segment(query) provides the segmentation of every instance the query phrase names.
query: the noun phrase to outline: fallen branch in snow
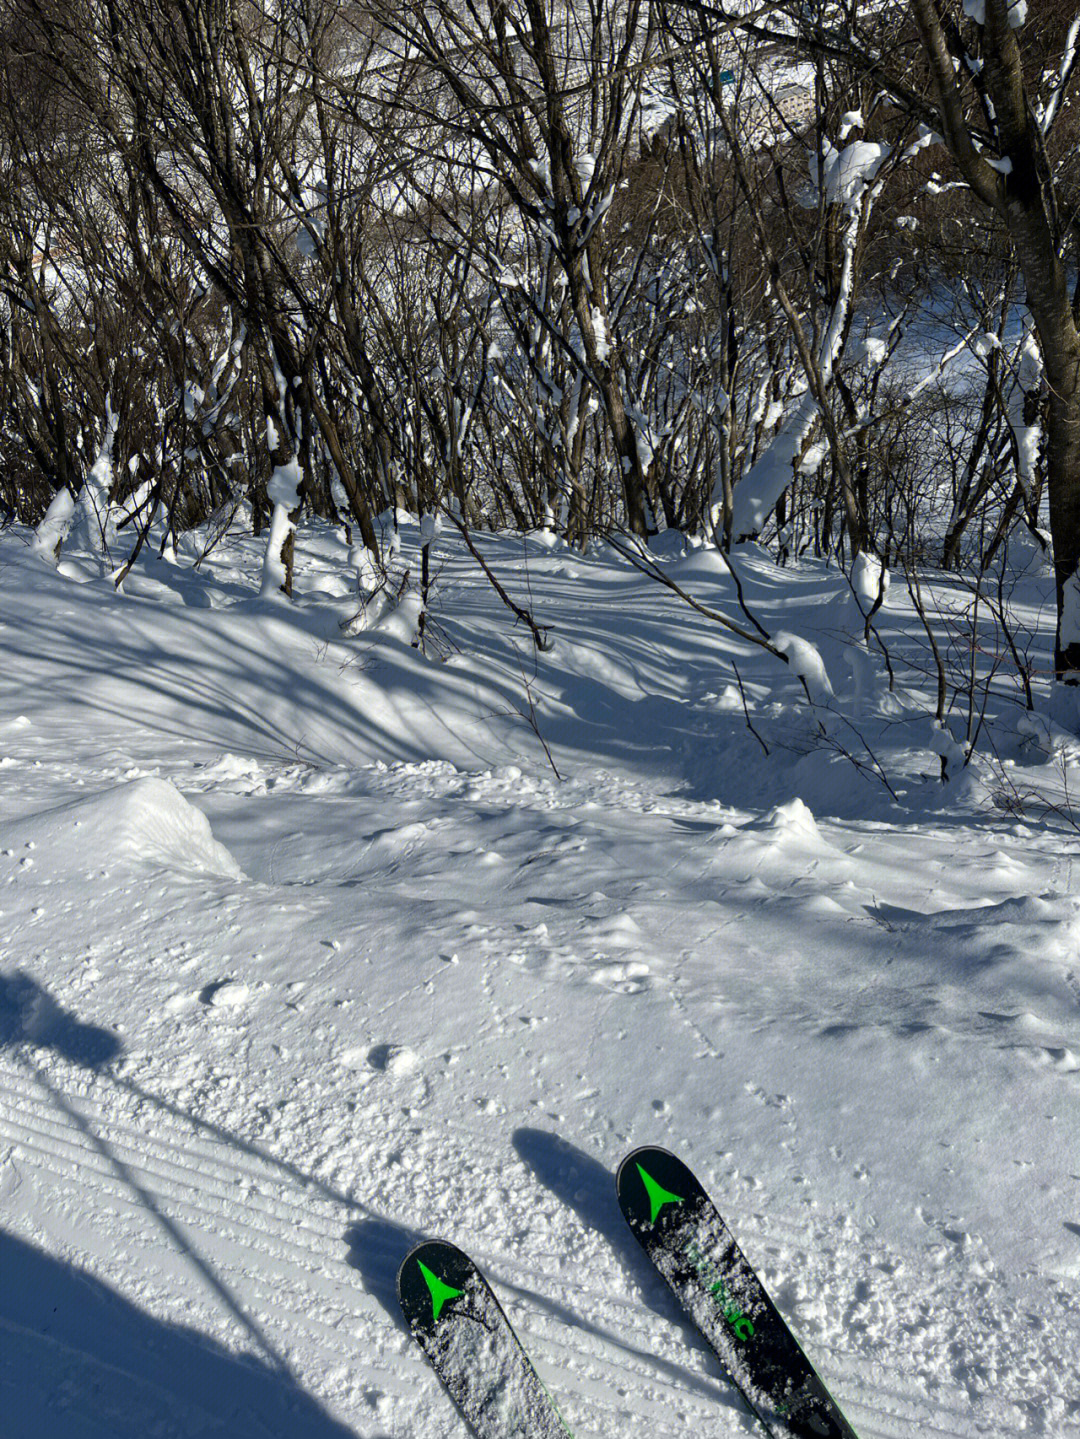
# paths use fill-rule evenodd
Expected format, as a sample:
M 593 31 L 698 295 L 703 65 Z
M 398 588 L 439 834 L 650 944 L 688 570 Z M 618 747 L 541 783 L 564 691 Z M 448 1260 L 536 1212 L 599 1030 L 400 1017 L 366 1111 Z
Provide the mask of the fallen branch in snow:
M 763 649 L 790 667 L 802 686 L 808 702 L 813 706 L 817 702 L 808 682 L 807 674 L 792 662 L 793 657 L 774 641 L 745 604 L 741 583 L 728 555 L 721 555 L 735 584 L 737 599 L 743 612 L 758 631 L 757 635 L 737 625 L 719 612 L 695 599 L 671 579 L 648 553 L 635 543 L 622 542 L 609 533 L 605 537 L 608 543 L 633 566 L 670 590 L 693 609 L 742 639 Z
M 814 711 L 818 713 L 818 731 L 823 742 L 852 763 L 860 773 L 868 773 L 881 782 L 895 802 L 900 801 L 880 761 L 860 730 L 831 703 L 831 692 L 826 699 L 823 692 L 816 697 L 811 691 L 811 675 L 803 659 L 793 662 L 800 654 L 800 647 L 792 636 L 781 636 L 781 640 L 790 650 L 789 654 L 771 639 L 743 602 L 741 585 L 728 556 L 723 556 L 736 586 L 741 607 L 761 634 L 756 635 L 735 624 L 717 611 L 695 599 L 667 575 L 657 563 L 633 543 L 619 540 L 609 534 L 606 538 L 610 545 L 640 571 L 665 586 L 696 611 L 743 639 L 760 647 L 788 665 L 799 680 Z M 823 721 L 822 715 L 827 715 L 852 731 L 867 753 L 870 763 L 866 764 L 854 754 Z M 767 755 L 768 746 L 752 725 L 742 681 L 737 667 L 732 659 L 748 727 Z M 813 646 L 801 646 L 816 656 Z
M 211 532 L 211 537 L 192 565 L 192 570 L 197 570 L 229 532 L 233 522 L 244 501 L 243 492 L 237 491 L 213 512 L 203 528 Z M 171 522 L 166 529 L 166 535 L 172 534 Z
M 535 701 L 529 679 L 523 668 L 521 677 L 527 704 L 527 713 L 513 707 L 509 707 L 503 710 L 494 711 L 492 715 L 499 715 L 524 719 L 536 736 L 544 752 L 548 763 L 560 784 L 563 778 L 555 763 L 549 747 L 540 730 Z
M 825 744 L 853 765 L 860 774 L 868 773 L 880 781 L 894 801 L 899 804 L 899 798 L 888 778 L 883 766 L 868 742 L 865 736 L 850 720 L 836 709 L 830 706 L 825 708 L 829 715 L 848 727 L 856 737 L 865 750 L 870 760 L 869 766 L 861 760 L 823 723 L 819 723 L 820 736 Z
M 151 529 L 157 517 L 162 501 L 162 488 L 159 475 L 157 481 L 151 483 L 144 499 L 117 526 L 118 532 L 128 524 L 139 522 L 134 549 L 113 578 L 114 587 L 119 591 L 148 540 Z
M 1075 832 L 1080 832 L 1080 824 L 1069 787 L 1069 771 L 1076 761 L 1064 744 L 1053 748 L 1053 757 L 1062 788 L 1062 799 L 1059 803 L 1034 785 L 1017 783 L 1014 772 L 1007 768 L 996 751 L 992 752 L 991 765 L 996 784 L 987 786 L 991 805 L 1011 817 L 1027 821 L 1033 818 L 1044 824 L 1055 818 Z
M 756 635 L 737 625 L 719 612 L 697 600 L 672 580 L 654 560 L 640 549 L 615 538 L 610 532 L 605 537 L 611 547 L 637 569 L 670 590 L 692 608 L 739 637 L 766 650 L 786 664 L 790 662 L 786 654 L 772 643 L 768 633 L 747 608 L 743 600 L 741 584 L 728 556 L 722 556 L 735 585 L 740 607 L 758 632 Z
M 448 507 L 443 513 L 457 527 L 468 549 L 503 602 L 515 615 L 521 621 L 528 626 L 533 636 L 537 649 L 543 652 L 551 648 L 551 642 L 546 627 L 539 626 L 529 612 L 514 602 L 503 587 L 473 542 L 466 524 Z

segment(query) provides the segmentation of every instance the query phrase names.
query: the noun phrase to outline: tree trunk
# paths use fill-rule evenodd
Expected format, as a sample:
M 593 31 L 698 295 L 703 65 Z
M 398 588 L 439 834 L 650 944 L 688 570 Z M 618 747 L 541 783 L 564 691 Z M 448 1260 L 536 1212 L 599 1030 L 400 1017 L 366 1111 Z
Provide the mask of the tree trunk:
M 1080 683 L 1080 614 L 1075 613 L 1077 605 L 1066 605 L 1066 587 L 1075 582 L 1080 561 L 1080 355 L 1075 346 L 1067 364 L 1051 376 L 1047 423 L 1047 486 L 1051 540 L 1053 547 L 1058 620 L 1055 647 L 1055 673 L 1057 678 L 1072 684 Z

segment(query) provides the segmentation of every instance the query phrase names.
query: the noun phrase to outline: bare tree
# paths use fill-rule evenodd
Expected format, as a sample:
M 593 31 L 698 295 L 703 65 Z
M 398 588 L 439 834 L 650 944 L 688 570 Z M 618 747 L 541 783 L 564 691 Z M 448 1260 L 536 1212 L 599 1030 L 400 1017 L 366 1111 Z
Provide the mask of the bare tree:
M 1043 362 L 1048 390 L 1046 425 L 1046 483 L 1056 582 L 1058 619 L 1054 669 L 1059 679 L 1080 683 L 1080 292 L 1068 282 L 1080 239 L 1076 198 L 1076 170 L 1062 117 L 1076 83 L 1080 18 L 1072 5 L 1047 4 L 1032 18 L 1010 0 L 985 0 L 978 20 L 957 0 L 897 0 L 881 6 L 850 0 L 793 4 L 780 0 L 745 20 L 688 0 L 692 7 L 760 42 L 784 47 L 789 52 L 834 58 L 862 74 L 945 146 L 959 179 L 976 202 L 998 216 L 1014 249 Z
M 403 136 L 423 121 L 437 134 L 444 164 L 457 165 L 472 144 L 489 176 L 514 205 L 519 220 L 558 269 L 574 331 L 549 334 L 600 399 L 612 445 L 629 528 L 642 536 L 651 529 L 648 465 L 628 408 L 612 317 L 613 291 L 606 218 L 635 146 L 638 87 L 631 71 L 651 44 L 649 8 L 637 0 L 616 7 L 593 0 L 585 6 L 556 5 L 552 0 L 512 0 L 497 6 L 440 1 L 389 7 L 382 17 L 385 32 L 398 35 L 400 64 L 417 57 L 418 81 L 409 91 L 396 96 Z M 549 325 L 551 312 L 529 287 L 537 320 Z M 432 163 L 431 151 L 416 150 L 416 166 Z

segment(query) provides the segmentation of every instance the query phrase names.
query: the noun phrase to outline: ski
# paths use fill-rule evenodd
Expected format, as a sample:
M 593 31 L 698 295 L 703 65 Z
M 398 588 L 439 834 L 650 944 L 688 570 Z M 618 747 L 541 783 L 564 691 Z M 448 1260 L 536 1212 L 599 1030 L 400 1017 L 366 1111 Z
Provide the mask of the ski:
M 542 1383 L 485 1277 L 463 1251 L 443 1241 L 428 1241 L 413 1248 L 400 1265 L 397 1283 L 399 1300 L 406 1323 L 473 1434 L 480 1439 L 573 1439 Z
M 619 1167 L 616 1182 L 619 1205 L 633 1233 L 681 1305 L 719 1359 L 729 1377 L 772 1439 L 858 1439 L 791 1333 L 709 1197 L 691 1171 L 676 1156 L 661 1148 L 645 1147 L 630 1153 Z

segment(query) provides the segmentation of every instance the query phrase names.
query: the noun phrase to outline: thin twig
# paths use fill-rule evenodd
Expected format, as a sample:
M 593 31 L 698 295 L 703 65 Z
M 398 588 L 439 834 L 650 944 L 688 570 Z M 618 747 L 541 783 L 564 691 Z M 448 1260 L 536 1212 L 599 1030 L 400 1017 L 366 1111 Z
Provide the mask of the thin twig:
M 736 663 L 732 658 L 731 664 L 737 680 L 744 711 L 747 726 L 751 733 L 759 742 L 766 756 L 770 754 L 769 748 L 765 741 L 752 724 L 750 717 L 747 698 L 744 685 Z

